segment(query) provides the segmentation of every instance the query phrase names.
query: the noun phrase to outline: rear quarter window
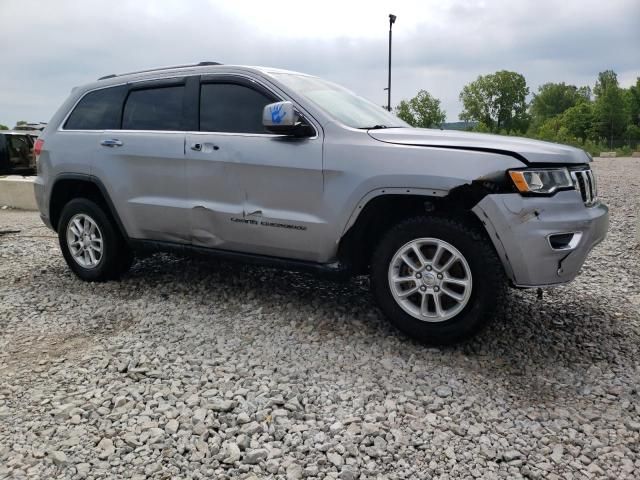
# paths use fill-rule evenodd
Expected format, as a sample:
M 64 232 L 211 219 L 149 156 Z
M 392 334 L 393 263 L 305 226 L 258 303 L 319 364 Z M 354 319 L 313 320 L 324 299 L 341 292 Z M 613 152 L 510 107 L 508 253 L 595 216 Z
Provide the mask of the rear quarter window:
M 98 130 L 119 129 L 122 107 L 122 103 L 127 89 L 123 86 L 117 86 L 93 91 L 86 94 L 75 107 L 65 124 L 64 128 L 68 130 Z

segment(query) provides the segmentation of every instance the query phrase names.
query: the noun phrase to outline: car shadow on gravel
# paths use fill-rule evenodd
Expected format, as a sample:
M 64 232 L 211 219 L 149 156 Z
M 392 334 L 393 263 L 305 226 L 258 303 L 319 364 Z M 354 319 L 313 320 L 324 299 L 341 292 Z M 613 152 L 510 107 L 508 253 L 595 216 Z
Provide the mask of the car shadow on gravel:
M 386 342 L 385 349 L 400 357 L 425 356 L 432 362 L 455 362 L 456 358 L 465 358 L 459 364 L 462 368 L 474 370 L 488 378 L 502 381 L 510 377 L 512 387 L 526 395 L 555 397 L 559 394 L 575 391 L 584 383 L 584 376 L 591 366 L 600 362 L 623 364 L 633 362 L 638 343 L 637 332 L 610 314 L 605 299 L 587 296 L 571 286 L 546 291 L 542 299 L 538 299 L 534 290 L 510 292 L 506 307 L 483 332 L 465 343 L 438 349 L 428 348 L 400 334 L 384 320 L 369 292 L 367 278 L 361 277 L 340 283 L 306 274 L 272 269 L 224 261 L 206 262 L 185 259 L 171 262 L 141 261 L 124 281 L 137 281 L 161 295 L 171 282 L 180 282 L 206 289 L 222 291 L 232 304 L 241 305 L 249 298 L 256 307 L 273 308 L 274 301 L 288 305 L 287 312 L 299 319 L 322 320 L 322 327 L 330 337 L 343 336 L 344 341 L 369 337 L 374 343 Z M 202 302 L 196 294 L 192 300 Z M 189 296 L 189 289 L 180 289 Z

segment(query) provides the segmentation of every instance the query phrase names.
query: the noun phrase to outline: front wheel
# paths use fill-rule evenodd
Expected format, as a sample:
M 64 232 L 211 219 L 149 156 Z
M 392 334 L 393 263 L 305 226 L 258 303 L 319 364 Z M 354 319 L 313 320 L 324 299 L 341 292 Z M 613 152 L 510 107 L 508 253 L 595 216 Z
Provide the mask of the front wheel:
M 372 262 L 372 289 L 382 311 L 400 330 L 421 341 L 433 344 L 450 344 L 464 339 L 479 331 L 491 317 L 504 295 L 506 283 L 502 266 L 489 240 L 479 232 L 465 225 L 461 220 L 436 217 L 417 217 L 402 222 L 388 231 L 375 250 Z

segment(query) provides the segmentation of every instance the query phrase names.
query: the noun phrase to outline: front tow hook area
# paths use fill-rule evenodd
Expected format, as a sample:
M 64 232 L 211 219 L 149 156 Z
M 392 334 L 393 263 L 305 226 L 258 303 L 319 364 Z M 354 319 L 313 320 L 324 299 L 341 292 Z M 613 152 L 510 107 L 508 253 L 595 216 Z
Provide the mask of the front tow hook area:
M 560 277 L 564 274 L 563 264 L 573 252 L 570 252 L 561 259 L 558 263 L 557 275 Z

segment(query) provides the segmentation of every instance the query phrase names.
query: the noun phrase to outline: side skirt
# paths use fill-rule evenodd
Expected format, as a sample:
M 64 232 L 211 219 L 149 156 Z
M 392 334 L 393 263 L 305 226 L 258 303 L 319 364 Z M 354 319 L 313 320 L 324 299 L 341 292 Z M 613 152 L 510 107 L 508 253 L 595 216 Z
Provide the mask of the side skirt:
M 163 252 L 198 258 L 215 258 L 288 270 L 312 273 L 338 280 L 348 279 L 351 275 L 350 267 L 340 262 L 328 263 L 327 264 L 247 253 L 211 248 L 193 246 L 161 241 L 130 239 L 129 244 L 137 253 L 148 254 Z

